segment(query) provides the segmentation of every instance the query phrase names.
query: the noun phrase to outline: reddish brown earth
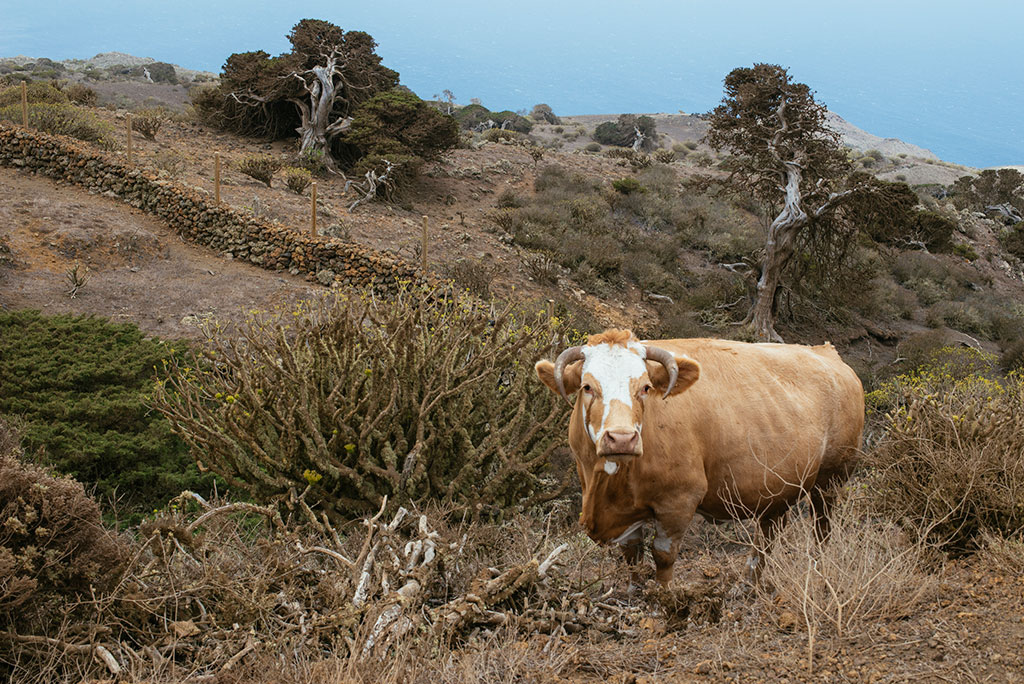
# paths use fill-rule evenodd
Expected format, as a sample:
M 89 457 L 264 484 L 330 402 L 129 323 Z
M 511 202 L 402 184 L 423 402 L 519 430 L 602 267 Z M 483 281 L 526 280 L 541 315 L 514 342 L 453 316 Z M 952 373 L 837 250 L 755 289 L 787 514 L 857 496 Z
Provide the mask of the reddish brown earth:
M 808 636 L 791 613 L 756 608 L 752 596 L 742 594 L 722 599 L 720 618 L 679 623 L 642 599 L 634 599 L 635 631 L 618 639 L 587 633 L 553 640 L 549 635 L 536 635 L 501 654 L 510 664 L 522 655 L 523 675 L 516 681 L 679 682 L 1019 682 L 1024 679 L 1024 575 L 983 558 L 952 562 L 934 573 L 939 587 L 908 616 L 881 620 L 844 639 L 828 637 L 816 645 L 814 666 L 808 666 Z M 206 249 L 184 243 L 167 225 L 112 198 L 10 169 L 0 169 L 0 238 L 6 237 L 14 267 L 0 265 L 0 308 L 96 314 L 137 324 L 149 333 L 167 337 L 199 337 L 199 322 L 211 318 L 235 324 L 251 309 L 272 309 L 324 290 L 304 279 L 225 259 Z M 540 301 L 556 293 L 531 282 L 520 266 L 521 250 L 501 240 L 486 217 L 506 188 L 529 193 L 535 174 L 533 161 L 522 148 L 490 144 L 475 150 L 456 150 L 428 170 L 422 183 L 398 205 L 369 204 L 349 213 L 345 207 L 354 199 L 338 180 L 320 180 L 320 225 L 373 247 L 416 260 L 423 215 L 429 216 L 430 236 L 428 263 L 437 272 L 461 258 L 493 263 L 499 270 L 491 289 L 495 294 Z M 214 151 L 225 158 L 223 201 L 242 208 L 259 204 L 269 217 L 305 230 L 311 198 L 290 193 L 278 179 L 270 189 L 235 171 L 233 163 L 262 146 L 187 123 L 167 123 L 154 142 L 134 138 L 138 163 L 155 164 L 160 154 L 181 154 L 185 166 L 179 180 L 212 191 Z M 653 307 L 629 290 L 620 301 L 600 301 L 567 285 L 564 290 L 608 325 L 637 325 L 656 317 Z M 695 581 L 715 584 L 732 575 L 740 551 L 717 549 L 681 573 L 674 587 Z M 606 179 L 625 175 L 612 159 L 550 151 L 541 164 L 553 162 Z M 67 271 L 77 262 L 89 279 L 71 299 Z M 291 149 L 277 142 L 262 149 L 285 157 Z M 990 268 L 996 281 L 1010 283 L 1018 276 Z M 980 248 L 995 247 L 990 235 L 984 234 Z M 563 665 L 552 669 L 542 665 L 556 656 Z

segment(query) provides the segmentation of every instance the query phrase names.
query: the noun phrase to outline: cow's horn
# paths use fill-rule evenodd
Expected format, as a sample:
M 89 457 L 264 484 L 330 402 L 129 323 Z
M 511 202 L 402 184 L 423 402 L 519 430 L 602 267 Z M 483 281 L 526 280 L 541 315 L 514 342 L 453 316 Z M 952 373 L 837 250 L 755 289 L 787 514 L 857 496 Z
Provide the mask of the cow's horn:
M 561 396 L 568 401 L 568 397 L 564 387 L 563 374 L 565 367 L 570 363 L 580 360 L 584 358 L 581 346 L 575 346 L 566 349 L 558 356 L 554 365 L 553 373 L 557 388 Z
M 666 350 L 660 348 L 645 346 L 647 359 L 659 363 L 664 366 L 669 375 L 669 380 L 667 388 L 663 397 L 667 398 L 673 389 L 678 377 L 678 366 L 673 354 Z

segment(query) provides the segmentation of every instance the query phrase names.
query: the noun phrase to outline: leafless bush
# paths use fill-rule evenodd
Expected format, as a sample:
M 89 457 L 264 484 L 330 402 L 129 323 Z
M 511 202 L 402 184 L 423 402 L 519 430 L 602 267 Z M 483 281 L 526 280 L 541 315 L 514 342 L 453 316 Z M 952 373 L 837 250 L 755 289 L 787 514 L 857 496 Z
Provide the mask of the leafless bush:
M 839 638 L 855 636 L 878 619 L 891 619 L 909 615 L 931 589 L 933 581 L 925 571 L 927 546 L 907 536 L 897 523 L 877 518 L 867 506 L 865 496 L 847 493 L 830 513 L 830 534 L 824 541 L 820 539 L 812 516 L 796 516 L 778 534 L 769 548 L 761 550 L 764 554 L 758 590 L 762 599 L 774 612 L 781 627 L 788 630 L 806 630 L 809 661 L 812 665 L 818 639 L 834 636 Z
M 153 163 L 156 168 L 167 173 L 171 178 L 178 178 L 185 171 L 186 165 L 185 157 L 181 153 L 174 150 L 162 150 L 154 154 Z
M 155 140 L 156 135 L 159 130 L 167 119 L 166 115 L 163 111 L 156 109 L 148 109 L 134 112 L 131 117 L 131 124 L 132 130 L 139 132 L 148 140 Z
M 68 287 L 67 293 L 71 299 L 76 297 L 80 290 L 88 282 L 89 271 L 88 267 L 82 268 L 80 263 L 76 260 L 73 265 L 67 268 L 65 272 L 65 278 Z
M 266 184 L 268 188 L 271 187 L 272 178 L 282 167 L 282 161 L 272 155 L 262 154 L 257 154 L 248 156 L 239 161 L 237 167 L 240 172 Z
M 494 264 L 487 264 L 477 260 L 463 258 L 451 263 L 445 264 L 443 268 L 445 275 L 457 284 L 473 294 L 485 299 L 490 298 L 490 286 L 499 270 Z

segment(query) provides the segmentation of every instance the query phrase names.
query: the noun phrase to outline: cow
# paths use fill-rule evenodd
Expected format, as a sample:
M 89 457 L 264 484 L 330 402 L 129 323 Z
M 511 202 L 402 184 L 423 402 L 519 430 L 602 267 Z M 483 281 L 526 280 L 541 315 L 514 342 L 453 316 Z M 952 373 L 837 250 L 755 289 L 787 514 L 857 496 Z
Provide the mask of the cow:
M 554 363 L 541 359 L 534 366 L 540 381 L 567 400 L 572 393 L 577 395 L 569 422 L 569 440 L 584 494 L 580 524 L 595 542 L 620 544 L 627 563 L 635 570 L 643 557 L 643 525 L 653 521 L 655 532 L 652 551 L 658 583 L 669 583 L 682 538 L 695 513 L 713 521 L 754 517 L 759 523 L 763 549 L 801 493 L 807 492 L 821 534 L 827 534 L 827 515 L 836 484 L 845 480 L 859 452 L 864 421 L 863 389 L 857 374 L 843 362 L 832 345 L 755 344 L 716 339 L 637 340 L 629 330 L 610 329 L 588 338 L 587 344 L 565 349 Z M 750 569 L 756 573 L 756 555 Z

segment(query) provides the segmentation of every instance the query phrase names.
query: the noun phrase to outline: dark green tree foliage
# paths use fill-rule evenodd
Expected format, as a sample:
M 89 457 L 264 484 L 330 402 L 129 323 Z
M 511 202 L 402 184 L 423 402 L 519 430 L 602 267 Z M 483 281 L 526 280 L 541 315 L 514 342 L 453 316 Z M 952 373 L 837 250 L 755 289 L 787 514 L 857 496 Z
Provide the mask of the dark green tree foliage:
M 146 339 L 136 326 L 111 323 L 100 318 L 68 316 L 46 317 L 35 311 L 0 312 L 0 413 L 21 426 L 25 448 L 38 460 L 96 489 L 98 497 L 119 497 L 129 508 L 142 509 L 163 505 L 169 498 L 188 488 L 209 488 L 209 478 L 200 476 L 183 443 L 173 435 L 166 420 L 144 404 L 153 386 L 155 370 L 173 355 L 172 345 Z
M 846 229 L 861 230 L 875 242 L 901 248 L 922 246 L 931 252 L 941 253 L 950 251 L 952 244 L 952 236 L 957 227 L 954 221 L 937 212 L 917 210 L 918 196 L 906 183 L 881 180 L 863 172 L 855 172 L 848 177 L 845 187 L 858 189 L 836 210 L 834 217 L 844 222 Z M 819 221 L 810 227 L 811 231 L 818 231 L 830 225 L 825 221 Z
M 705 139 L 713 149 L 730 153 L 725 167 L 731 172 L 725 187 L 736 193 L 748 194 L 763 205 L 765 217 L 772 217 L 752 306 L 746 320 L 760 340 L 782 341 L 775 329 L 779 287 L 790 270 L 794 258 L 810 245 L 831 253 L 833 259 L 849 253 L 852 235 L 849 212 L 840 215 L 835 212 L 858 195 L 873 200 L 886 193 L 863 179 L 849 177 L 850 165 L 844 149 L 839 143 L 839 134 L 826 125 L 827 107 L 816 101 L 808 85 L 793 82 L 785 67 L 769 64 L 756 64 L 750 68 L 736 68 L 725 77 L 725 94 L 721 104 L 708 115 L 709 129 Z M 827 263 L 811 264 L 817 269 L 827 268 Z M 814 225 L 818 233 L 805 234 Z
M 528 119 L 508 110 L 497 112 L 492 112 L 484 106 L 476 104 L 471 104 L 457 110 L 454 115 L 455 119 L 463 130 L 478 130 L 486 127 L 489 120 L 494 128 L 512 130 L 517 132 L 528 133 L 532 130 L 533 123 Z
M 959 209 L 983 210 L 987 207 L 1003 204 L 1008 204 L 1013 207 L 1020 213 L 1024 213 L 1024 175 L 1014 169 L 983 170 L 978 176 L 964 176 L 956 180 L 952 189 L 953 204 Z
M 354 174 L 361 175 L 372 169 L 382 172 L 384 159 L 398 166 L 399 184 L 415 175 L 423 162 L 437 159 L 443 151 L 450 149 L 458 143 L 459 131 L 455 119 L 442 113 L 413 94 L 394 90 L 377 95 L 360 106 L 342 140 L 347 149 L 346 154 Z
M 560 118 L 555 114 L 549 105 L 541 103 L 534 106 L 530 116 L 536 121 L 557 125 L 561 124 Z
M 640 149 L 648 150 L 656 146 L 656 123 L 651 117 L 628 114 L 624 114 L 619 116 L 616 122 L 605 122 L 597 126 L 592 136 L 595 141 L 603 144 L 624 147 L 633 147 L 637 138 L 637 128 L 644 137 Z
M 484 123 L 490 118 L 491 112 L 484 106 L 477 104 L 471 104 L 458 109 L 453 116 L 463 130 L 471 130 Z

